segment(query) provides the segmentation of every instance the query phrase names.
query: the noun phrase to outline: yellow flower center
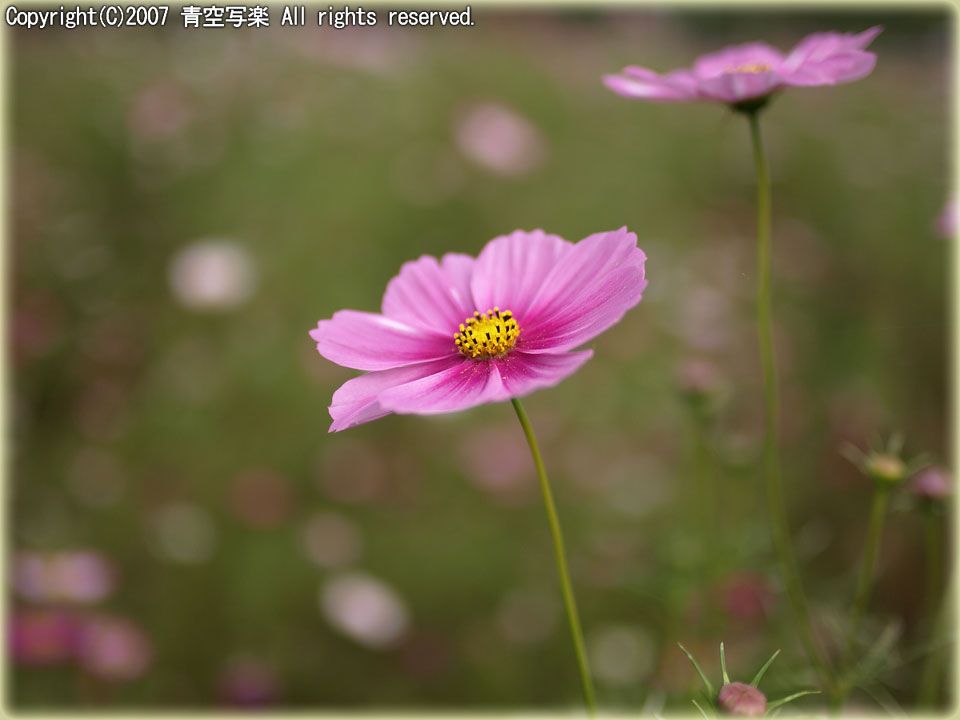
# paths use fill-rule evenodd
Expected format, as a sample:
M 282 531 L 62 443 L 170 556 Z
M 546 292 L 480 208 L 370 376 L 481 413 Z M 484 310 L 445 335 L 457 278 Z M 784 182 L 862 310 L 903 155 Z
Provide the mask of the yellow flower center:
M 731 73 L 752 73 L 767 72 L 772 70 L 771 66 L 763 63 L 747 63 L 749 64 L 744 64 L 727 68 L 726 72 Z
M 476 312 L 459 325 L 459 330 L 454 337 L 454 341 L 460 352 L 467 357 L 478 359 L 503 356 L 514 346 L 520 331 L 516 321 L 509 310 L 501 313 L 497 306 L 483 314 Z
M 877 454 L 868 459 L 868 471 L 876 477 L 883 480 L 894 482 L 902 479 L 906 471 L 905 465 L 901 459 L 895 456 L 886 454 Z

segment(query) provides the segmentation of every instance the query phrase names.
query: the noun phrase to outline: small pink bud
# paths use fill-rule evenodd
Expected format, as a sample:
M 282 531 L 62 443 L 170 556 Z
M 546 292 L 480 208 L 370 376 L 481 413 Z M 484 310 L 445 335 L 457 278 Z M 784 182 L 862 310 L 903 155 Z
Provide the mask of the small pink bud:
M 677 372 L 677 383 L 681 392 L 693 396 L 709 396 L 717 394 L 723 387 L 723 378 L 718 368 L 713 364 L 705 360 L 695 359 L 682 363 Z
M 951 479 L 949 473 L 945 468 L 934 466 L 922 469 L 911 478 L 908 487 L 909 491 L 916 497 L 922 500 L 939 501 L 946 499 L 951 493 Z
M 727 714 L 741 716 L 763 716 L 766 710 L 767 700 L 764 694 L 755 687 L 741 682 L 735 682 L 722 686 L 717 698 L 720 709 Z

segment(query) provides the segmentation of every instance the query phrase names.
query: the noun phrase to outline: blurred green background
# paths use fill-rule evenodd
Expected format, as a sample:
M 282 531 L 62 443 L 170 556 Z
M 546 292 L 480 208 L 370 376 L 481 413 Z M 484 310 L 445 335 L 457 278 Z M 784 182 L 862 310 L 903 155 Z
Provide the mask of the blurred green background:
M 354 373 L 318 357 L 306 331 L 341 307 L 377 311 L 384 286 L 406 259 L 454 251 L 476 254 L 495 235 L 539 227 L 572 240 L 625 225 L 638 234 L 650 283 L 642 303 L 594 343 L 596 357 L 573 377 L 525 402 L 552 475 L 601 702 L 608 708 L 687 711 L 698 680 L 675 643 L 683 642 L 718 681 L 717 643 L 723 639 L 734 679 L 748 680 L 775 648 L 784 651 L 763 683 L 771 699 L 814 684 L 773 565 L 758 461 L 762 416 L 754 325 L 754 178 L 746 123 L 718 104 L 653 105 L 627 101 L 603 87 L 601 77 L 631 63 L 668 70 L 729 43 L 762 39 L 785 50 L 813 30 L 858 31 L 882 22 L 874 74 L 848 86 L 784 91 L 762 118 L 774 182 L 775 303 L 788 511 L 807 588 L 824 637 L 849 611 L 872 489 L 837 449 L 901 429 L 912 453 L 947 461 L 947 309 L 951 247 L 934 226 L 949 193 L 951 19 L 947 12 L 814 14 L 474 8 L 475 28 L 288 28 L 273 7 L 271 29 L 182 30 L 178 12 L 158 30 L 7 31 L 10 323 L 8 605 L 9 689 L 13 706 L 197 708 L 255 704 L 300 708 L 533 708 L 577 705 L 580 687 L 560 602 L 550 538 L 529 455 L 509 404 L 433 418 L 394 417 L 328 436 L 330 395 Z M 890 627 L 897 640 L 857 707 L 913 706 L 931 624 L 921 517 L 903 495 L 888 523 L 866 633 Z M 705 420 L 683 392 L 692 380 L 718 398 Z M 703 483 L 713 483 L 717 499 L 705 504 Z

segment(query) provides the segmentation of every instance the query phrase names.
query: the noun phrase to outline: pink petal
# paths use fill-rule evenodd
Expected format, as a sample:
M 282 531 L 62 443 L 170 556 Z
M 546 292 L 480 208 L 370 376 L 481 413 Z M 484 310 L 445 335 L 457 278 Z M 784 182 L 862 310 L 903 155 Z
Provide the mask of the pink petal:
M 518 349 L 527 352 L 553 352 L 573 348 L 591 339 L 618 321 L 626 311 L 639 302 L 646 284 L 644 273 L 645 254 L 636 245 L 636 235 L 624 229 L 592 235 L 576 244 L 562 259 L 544 281 L 543 288 L 526 316 L 517 316 L 521 331 Z
M 704 55 L 697 59 L 693 69 L 696 76 L 701 79 L 716 77 L 728 73 L 734 72 L 739 68 L 746 66 L 766 65 L 773 70 L 777 69 L 783 61 L 783 56 L 779 51 L 764 43 L 756 42 L 727 47 L 715 52 Z
M 847 39 L 846 49 L 862 50 L 869 46 L 876 37 L 881 34 L 884 28 L 878 25 L 856 34 L 847 34 Z
M 401 414 L 434 414 L 458 411 L 479 405 L 508 399 L 509 395 L 502 382 L 496 364 L 492 361 L 476 361 L 461 357 L 460 361 L 436 373 L 405 384 L 394 386 L 378 394 L 378 401 L 383 408 Z
M 592 350 L 557 354 L 531 354 L 520 352 L 514 352 L 496 361 L 508 397 L 513 398 L 523 397 L 539 389 L 555 386 L 564 379 L 575 372 L 593 356 Z
M 688 71 L 678 71 L 662 76 L 645 68 L 631 66 L 624 69 L 622 75 L 606 75 L 603 82 L 613 91 L 628 98 L 654 100 L 667 102 L 672 101 L 682 102 L 695 99 L 695 83 Z
M 335 392 L 329 411 L 333 420 L 329 432 L 338 432 L 382 417 L 395 412 L 402 414 L 433 414 L 459 411 L 485 403 L 502 401 L 528 395 L 536 390 L 554 386 L 580 368 L 594 353 L 590 350 L 580 352 L 556 354 L 528 354 L 515 351 L 501 359 L 477 361 L 459 357 L 368 373 L 347 381 Z
M 383 298 L 382 309 L 384 315 L 415 326 L 426 328 L 451 339 L 465 318 L 472 315 L 476 309 L 470 289 L 470 279 L 475 261 L 472 257 L 461 254 L 451 253 L 443 256 L 441 263 L 431 256 L 423 256 L 417 260 L 405 263 L 398 274 L 389 282 Z
M 377 314 L 348 310 L 336 312 L 331 319 L 319 321 L 317 328 L 310 331 L 310 336 L 316 341 L 318 352 L 324 357 L 340 365 L 361 370 L 382 370 L 447 357 L 455 354 L 459 355 L 451 335 L 444 337 Z
M 705 98 L 730 103 L 734 103 L 767 95 L 783 85 L 783 79 L 777 72 L 767 71 L 763 72 L 729 72 L 725 74 L 710 78 L 701 79 L 699 85 L 700 95 Z
M 807 62 L 814 62 L 826 60 L 836 53 L 854 50 L 864 50 L 883 30 L 882 26 L 876 26 L 858 34 L 829 32 L 812 34 L 806 37 L 797 44 L 784 61 L 784 68 L 792 72 L 798 69 L 803 64 Z
M 471 286 L 478 310 L 484 312 L 496 306 L 505 311 L 510 309 L 517 318 L 523 316 L 549 273 L 561 257 L 574 246 L 559 236 L 547 234 L 541 230 L 526 232 L 518 230 L 511 234 L 495 238 L 486 245 L 476 260 Z
M 378 395 L 389 388 L 411 382 L 434 374 L 461 362 L 459 357 L 412 365 L 376 372 L 368 373 L 347 381 L 334 393 L 329 411 L 333 421 L 328 432 L 338 432 L 388 415 L 391 411 L 382 407 L 378 401 Z
M 831 85 L 854 81 L 870 74 L 876 65 L 876 55 L 870 52 L 855 50 L 851 50 L 834 54 L 825 60 L 805 62 L 799 67 L 784 78 L 790 85 L 801 86 Z

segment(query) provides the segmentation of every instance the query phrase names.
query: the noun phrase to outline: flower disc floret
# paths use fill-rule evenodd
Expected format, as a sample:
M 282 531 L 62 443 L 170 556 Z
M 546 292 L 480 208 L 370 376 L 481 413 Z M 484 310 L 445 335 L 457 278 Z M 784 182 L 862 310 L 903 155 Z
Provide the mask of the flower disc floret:
M 520 331 L 511 311 L 507 310 L 502 313 L 498 306 L 482 314 L 478 311 L 459 325 L 459 330 L 454 336 L 455 345 L 463 355 L 475 359 L 488 359 L 494 357 L 502 357 L 514 347 Z

